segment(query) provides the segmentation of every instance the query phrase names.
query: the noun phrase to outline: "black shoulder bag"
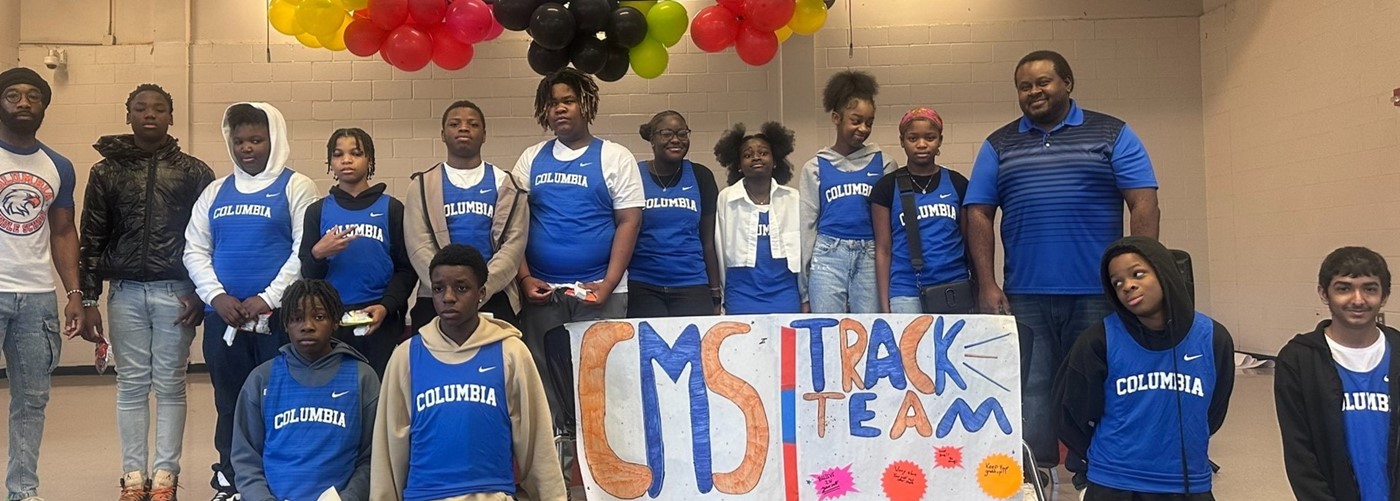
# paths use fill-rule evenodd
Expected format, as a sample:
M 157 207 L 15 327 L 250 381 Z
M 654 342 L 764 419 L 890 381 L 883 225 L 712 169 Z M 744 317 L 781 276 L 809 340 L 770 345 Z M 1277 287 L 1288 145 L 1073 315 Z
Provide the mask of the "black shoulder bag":
M 896 175 L 896 180 L 902 207 L 904 226 L 909 247 L 911 261 L 919 291 L 923 312 L 937 314 L 972 314 L 976 312 L 976 287 L 970 279 L 944 284 L 925 286 L 917 282 L 924 265 L 917 206 L 915 201 L 912 177 L 907 171 Z

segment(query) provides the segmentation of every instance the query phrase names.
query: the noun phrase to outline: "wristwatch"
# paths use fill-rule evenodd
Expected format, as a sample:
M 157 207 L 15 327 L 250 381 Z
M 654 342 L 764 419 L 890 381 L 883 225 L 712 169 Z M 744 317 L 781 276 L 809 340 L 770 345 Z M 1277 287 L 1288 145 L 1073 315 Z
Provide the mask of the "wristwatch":
M 82 307 L 86 308 L 98 307 L 98 300 L 86 299 L 82 299 Z

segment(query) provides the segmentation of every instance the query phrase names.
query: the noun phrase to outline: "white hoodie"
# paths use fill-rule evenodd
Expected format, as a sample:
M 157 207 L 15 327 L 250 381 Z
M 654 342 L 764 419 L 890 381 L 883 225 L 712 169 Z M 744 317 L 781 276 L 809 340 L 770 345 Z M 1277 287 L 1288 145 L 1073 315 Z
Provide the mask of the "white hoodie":
M 232 179 L 236 190 L 242 193 L 253 193 L 264 189 L 273 184 L 285 168 L 290 152 L 285 120 L 279 110 L 267 103 L 248 102 L 234 104 L 249 104 L 267 114 L 271 147 L 267 168 L 257 175 L 250 175 L 238 166 L 237 157 L 232 147 L 231 136 L 232 130 L 225 124 L 222 131 L 234 166 L 233 174 L 215 180 L 203 191 L 193 207 L 191 217 L 185 232 L 186 244 L 183 261 L 195 286 L 196 293 L 208 305 L 225 290 L 213 268 L 209 210 L 222 185 Z M 303 233 L 303 220 L 305 209 L 320 197 L 315 182 L 301 173 L 293 173 L 286 187 L 286 195 L 291 210 L 292 234 L 293 240 L 287 259 L 269 286 L 258 295 L 273 309 L 280 307 L 283 290 L 300 276 L 300 260 L 297 253 Z

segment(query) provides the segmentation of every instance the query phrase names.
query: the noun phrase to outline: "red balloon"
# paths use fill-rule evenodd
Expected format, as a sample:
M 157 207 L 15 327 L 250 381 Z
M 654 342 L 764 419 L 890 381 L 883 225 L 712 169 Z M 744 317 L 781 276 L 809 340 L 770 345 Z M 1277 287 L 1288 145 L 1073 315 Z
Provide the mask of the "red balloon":
M 795 11 L 796 4 L 795 0 L 747 0 L 744 21 L 758 30 L 772 32 L 787 25 Z
M 355 19 L 359 19 L 370 20 L 370 15 L 367 8 L 353 11 L 352 16 Z
M 777 52 L 779 44 L 776 34 L 770 31 L 760 31 L 750 26 L 745 26 L 740 31 L 735 43 L 737 53 L 744 62 L 753 66 L 763 66 L 772 60 Z
M 419 25 L 433 25 L 443 21 L 443 17 L 448 8 L 446 0 L 409 0 L 408 7 L 410 18 Z
M 712 5 L 701 10 L 692 21 L 690 34 L 695 45 L 703 51 L 712 53 L 721 51 L 734 44 L 740 29 L 740 22 L 734 13 L 718 5 Z
M 386 59 L 394 66 L 405 71 L 417 71 L 426 66 L 433 56 L 433 42 L 431 36 L 420 29 L 409 26 L 400 26 L 389 33 L 382 46 L 381 50 Z
M 486 40 L 495 22 L 493 15 L 489 7 L 481 0 L 456 0 L 448 7 L 443 22 L 450 33 L 463 43 L 468 44 L 474 44 Z
M 403 24 L 407 20 L 409 13 L 408 0 L 370 0 L 368 7 L 370 18 L 377 26 L 386 31 L 391 31 Z
M 450 28 L 441 25 L 432 32 L 432 61 L 438 66 L 446 70 L 458 70 L 467 66 L 471 61 L 474 55 L 473 45 L 461 42 Z
M 489 5 L 493 14 L 491 18 L 491 25 L 487 35 L 483 41 L 490 41 L 496 39 L 503 33 L 505 29 L 494 17 L 494 6 Z
M 747 0 L 717 0 L 717 3 L 724 8 L 729 11 L 735 16 L 742 16 L 747 14 Z
M 344 33 L 344 41 L 348 51 L 358 56 L 363 57 L 372 55 L 379 50 L 387 35 L 386 31 L 382 30 L 370 20 L 364 19 L 356 19 L 347 26 Z

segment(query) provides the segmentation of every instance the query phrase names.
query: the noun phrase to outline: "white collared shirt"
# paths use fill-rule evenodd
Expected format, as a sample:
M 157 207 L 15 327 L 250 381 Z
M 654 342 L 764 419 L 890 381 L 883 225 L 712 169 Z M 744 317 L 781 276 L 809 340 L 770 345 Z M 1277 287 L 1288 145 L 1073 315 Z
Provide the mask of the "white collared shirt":
M 748 196 L 741 181 L 719 191 L 716 207 L 715 243 L 722 286 L 727 267 L 754 267 L 757 257 L 758 228 L 760 209 Z M 806 279 L 801 275 L 803 263 L 799 196 L 797 190 L 772 182 L 770 190 L 770 202 L 768 206 L 771 253 L 774 259 L 786 258 L 789 270 L 799 274 L 799 288 L 805 301 Z

